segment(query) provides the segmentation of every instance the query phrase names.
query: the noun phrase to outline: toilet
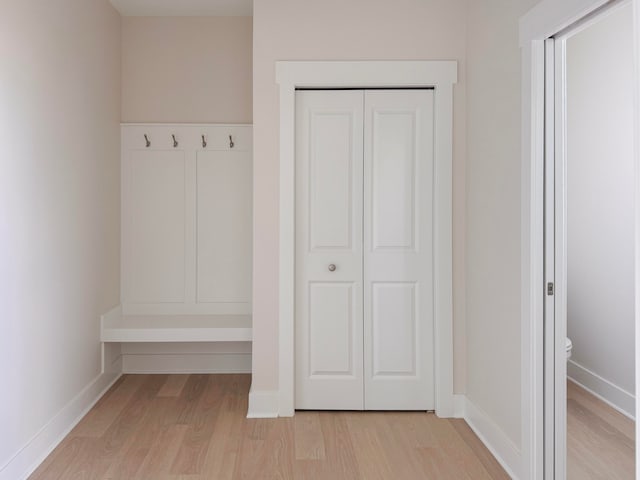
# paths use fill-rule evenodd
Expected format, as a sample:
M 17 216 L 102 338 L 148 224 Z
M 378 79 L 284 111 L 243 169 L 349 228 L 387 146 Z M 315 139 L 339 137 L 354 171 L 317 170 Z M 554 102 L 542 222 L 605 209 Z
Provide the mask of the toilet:
M 566 357 L 568 361 L 571 357 L 572 351 L 572 341 L 567 336 L 566 339 Z

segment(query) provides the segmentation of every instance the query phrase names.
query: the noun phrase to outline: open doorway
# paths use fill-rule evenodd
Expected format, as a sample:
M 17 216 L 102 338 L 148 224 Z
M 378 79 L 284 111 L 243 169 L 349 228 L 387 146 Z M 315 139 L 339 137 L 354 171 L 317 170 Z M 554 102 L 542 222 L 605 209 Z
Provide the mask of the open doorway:
M 547 41 L 546 135 L 545 176 L 545 350 L 545 478 L 567 479 L 598 478 L 634 479 L 635 475 L 635 207 L 633 19 L 631 2 L 618 2 L 578 22 Z

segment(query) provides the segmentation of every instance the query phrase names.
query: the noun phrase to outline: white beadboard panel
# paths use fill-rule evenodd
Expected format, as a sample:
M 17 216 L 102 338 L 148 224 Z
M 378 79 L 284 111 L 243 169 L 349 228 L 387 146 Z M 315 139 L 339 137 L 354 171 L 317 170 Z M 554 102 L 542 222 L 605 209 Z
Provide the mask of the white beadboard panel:
M 125 315 L 238 315 L 251 313 L 252 243 L 252 129 L 251 125 L 197 124 L 123 124 L 121 128 L 122 144 L 122 310 Z
M 128 215 L 131 253 L 130 260 L 131 289 L 130 293 L 133 301 L 143 303 L 182 303 L 185 299 L 185 174 L 185 153 L 181 151 L 132 151 L 130 155 L 130 207 Z
M 246 151 L 214 151 L 202 150 L 197 152 L 197 303 L 218 303 L 233 302 L 250 304 L 251 299 L 252 267 L 252 170 L 251 152 Z

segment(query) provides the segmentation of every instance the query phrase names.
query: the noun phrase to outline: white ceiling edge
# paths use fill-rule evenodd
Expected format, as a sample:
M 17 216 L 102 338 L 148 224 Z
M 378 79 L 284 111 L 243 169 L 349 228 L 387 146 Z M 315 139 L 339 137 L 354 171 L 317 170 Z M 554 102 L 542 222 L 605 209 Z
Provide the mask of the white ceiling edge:
M 110 0 L 111 3 L 122 16 L 252 16 L 253 12 L 253 0 Z

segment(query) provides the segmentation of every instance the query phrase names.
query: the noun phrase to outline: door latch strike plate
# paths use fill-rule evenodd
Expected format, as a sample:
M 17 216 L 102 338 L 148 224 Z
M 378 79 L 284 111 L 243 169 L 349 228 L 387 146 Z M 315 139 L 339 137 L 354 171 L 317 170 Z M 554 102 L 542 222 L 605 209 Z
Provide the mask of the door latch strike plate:
M 552 282 L 548 282 L 547 287 L 547 295 L 550 296 L 554 295 L 554 283 Z

